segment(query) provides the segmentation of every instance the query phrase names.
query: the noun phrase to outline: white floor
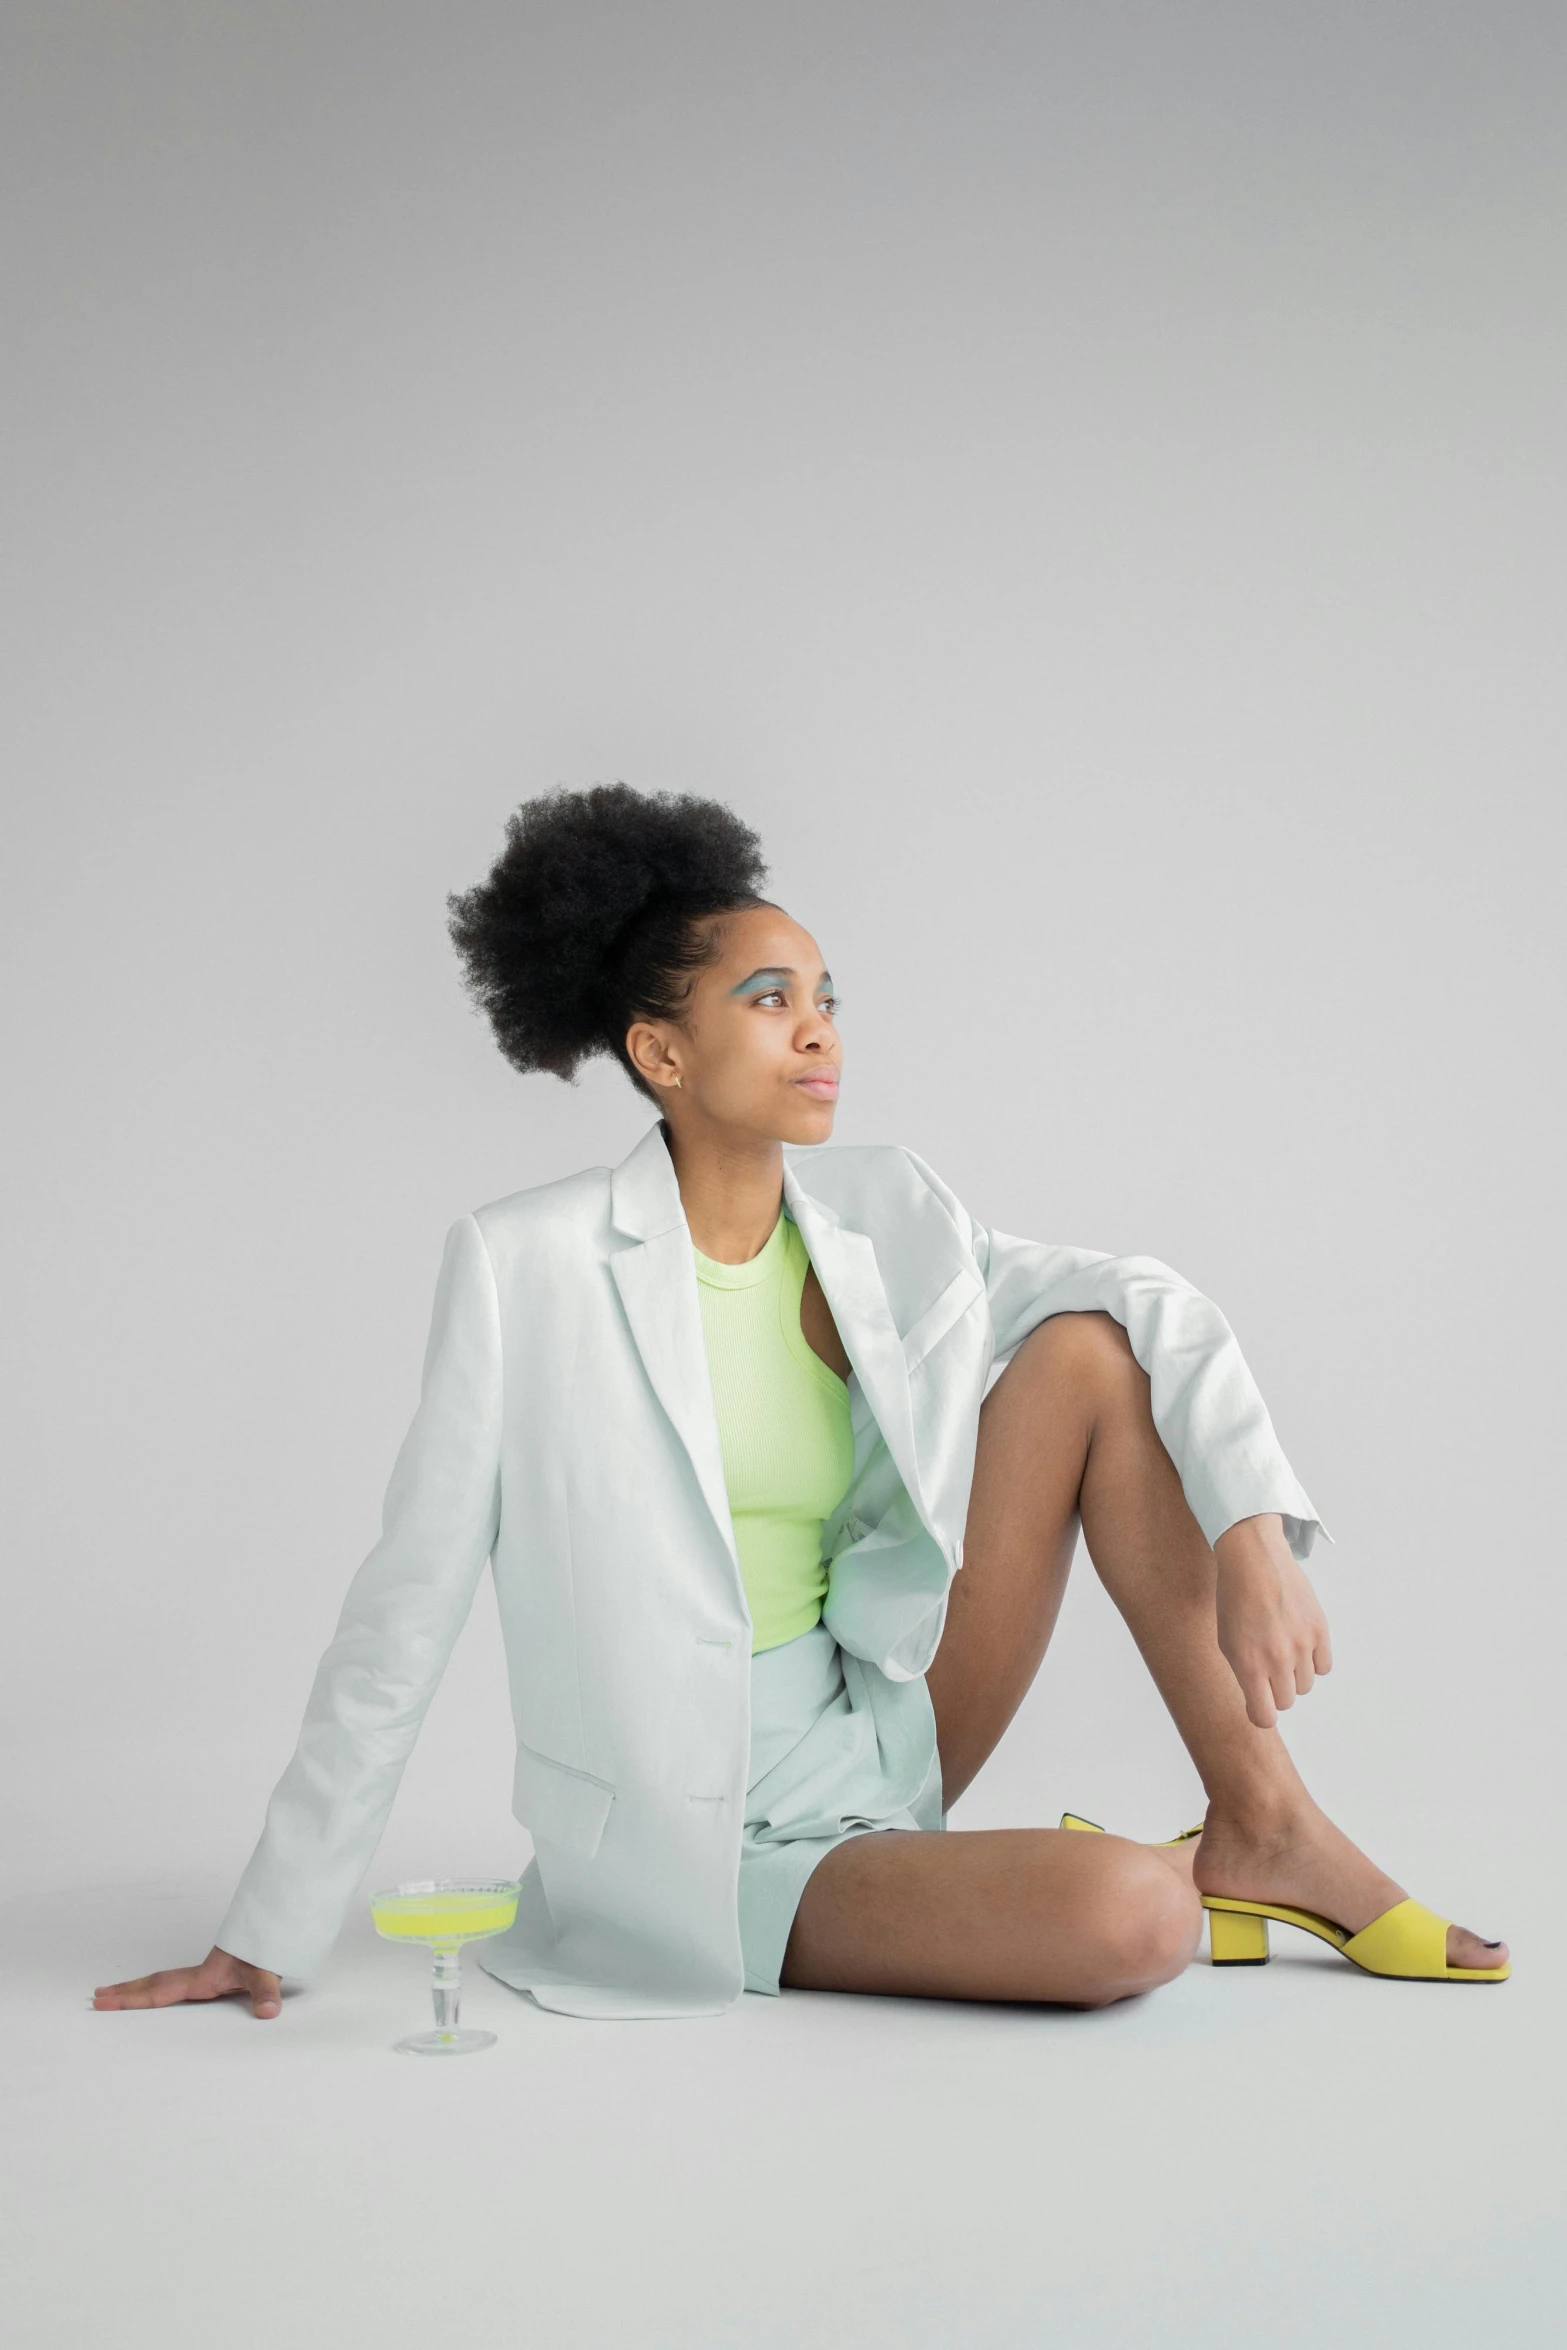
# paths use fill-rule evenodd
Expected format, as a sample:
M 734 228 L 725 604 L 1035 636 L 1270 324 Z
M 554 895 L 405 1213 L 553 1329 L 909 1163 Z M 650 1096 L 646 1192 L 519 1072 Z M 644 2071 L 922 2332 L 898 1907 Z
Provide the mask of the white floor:
M 389 2043 L 424 2017 L 422 1955 L 388 1949 L 356 1915 L 326 1979 L 264 2025 L 233 2004 L 152 2014 L 93 2014 L 89 1991 L 143 1949 L 149 1965 L 204 1944 L 227 1881 L 50 1884 L 7 1903 L 3 1992 L 5 2307 L 13 2350 L 268 2350 L 327 2343 L 403 2350 L 495 2340 L 569 2350 L 903 2350 L 912 2345 L 1202 2345 L 1555 2345 L 1564 2337 L 1561 1904 L 1508 1917 L 1518 1972 L 1497 1990 L 1375 1983 L 1302 1938 L 1277 1932 L 1273 1965 L 1215 1974 L 1203 1959 L 1160 1994 L 1093 2015 L 790 1994 L 693 2023 L 596 2025 L 545 2014 L 472 1968 L 466 2015 L 501 2034 L 487 2054 L 442 2064 L 393 2054 Z M 1500 1870 L 1508 1886 L 1528 1882 L 1521 1851 Z

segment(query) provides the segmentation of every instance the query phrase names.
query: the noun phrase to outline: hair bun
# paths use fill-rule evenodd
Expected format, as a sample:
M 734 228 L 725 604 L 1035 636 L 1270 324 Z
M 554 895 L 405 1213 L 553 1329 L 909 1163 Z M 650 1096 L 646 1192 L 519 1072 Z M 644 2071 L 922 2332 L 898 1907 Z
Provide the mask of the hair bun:
M 651 1097 L 624 1054 L 624 1031 L 637 1016 L 677 1018 L 692 973 L 708 959 L 711 942 L 691 929 L 702 917 L 761 903 L 757 887 L 767 874 L 759 837 L 722 803 L 690 794 L 640 793 L 620 783 L 549 793 L 526 802 L 507 819 L 505 848 L 483 883 L 448 897 L 449 931 L 464 966 L 464 987 L 490 1021 L 500 1049 L 514 1067 L 572 1080 L 583 1058 L 612 1053 Z

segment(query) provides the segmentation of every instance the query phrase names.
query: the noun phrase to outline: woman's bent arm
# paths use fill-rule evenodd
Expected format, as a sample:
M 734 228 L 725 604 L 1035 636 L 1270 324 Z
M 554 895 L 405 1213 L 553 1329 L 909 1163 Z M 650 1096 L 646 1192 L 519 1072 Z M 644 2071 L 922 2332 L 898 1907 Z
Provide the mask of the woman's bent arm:
M 409 1753 L 463 1624 L 498 1531 L 501 1374 L 499 1315 L 493 1271 L 478 1223 L 467 1215 L 447 1235 L 423 1369 L 420 1403 L 394 1466 L 384 1504 L 382 1534 L 349 1585 L 336 1630 L 316 1672 L 296 1750 L 270 1800 L 263 1832 L 215 1938 L 222 1949 L 279 1974 L 307 1980 L 324 1966 L 354 1892 L 381 1836 Z
M 1276 1512 L 1295 1559 L 1305 1561 L 1318 1534 L 1332 1541 L 1278 1442 L 1268 1411 L 1230 1326 L 1217 1306 L 1170 1267 L 1149 1256 L 1126 1256 L 1023 1239 L 977 1223 L 933 1172 L 916 1158 L 916 1164 L 967 1239 L 986 1281 L 998 1358 L 1010 1355 L 1035 1326 L 1052 1315 L 1073 1311 L 1106 1311 L 1126 1329 L 1133 1353 L 1151 1381 L 1151 1417 L 1175 1465 L 1189 1506 L 1210 1546 L 1237 1521 Z
M 1318 1534 L 1331 1539 L 1283 1452 L 1262 1397 L 1226 1318 L 1214 1303 L 1160 1260 L 1040 1244 L 980 1227 L 975 1248 L 991 1294 L 998 1354 L 1009 1352 L 1040 1321 L 1055 1313 L 1096 1309 L 1108 1312 L 1125 1328 L 1135 1357 L 1150 1379 L 1153 1422 L 1178 1471 L 1188 1504 L 1210 1546 L 1236 1522 L 1267 1512 L 1280 1515 L 1292 1553 L 1304 1562 Z
M 201 1969 L 173 1970 L 163 1980 L 168 1998 L 221 1996 L 228 1990 L 266 1991 L 253 1977 L 312 1978 L 324 1965 L 385 1825 L 409 1753 L 463 1623 L 498 1531 L 501 1376 L 499 1313 L 492 1265 L 477 1221 L 467 1215 L 447 1235 L 423 1366 L 420 1401 L 392 1471 L 383 1509 L 383 1533 L 350 1582 L 333 1639 L 319 1662 L 295 1752 L 270 1798 L 261 1835 L 217 1932 L 215 1949 Z M 156 1996 L 100 2004 L 166 2004 Z M 168 1989 L 176 1974 L 189 1979 L 188 1989 Z

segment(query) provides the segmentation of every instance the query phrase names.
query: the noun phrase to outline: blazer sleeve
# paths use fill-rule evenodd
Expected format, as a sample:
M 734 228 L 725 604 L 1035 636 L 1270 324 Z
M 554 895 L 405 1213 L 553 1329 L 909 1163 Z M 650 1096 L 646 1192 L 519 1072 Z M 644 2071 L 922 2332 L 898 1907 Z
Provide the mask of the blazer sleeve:
M 986 1284 L 998 1358 L 1009 1356 L 1035 1326 L 1056 1313 L 1091 1310 L 1106 1311 L 1126 1329 L 1135 1358 L 1150 1378 L 1153 1422 L 1177 1470 L 1188 1503 L 1210 1546 L 1232 1523 L 1255 1514 L 1278 1513 L 1294 1557 L 1304 1562 L 1318 1536 L 1333 1541 L 1284 1454 L 1266 1407 L 1228 1322 L 1215 1304 L 1169 1267 L 1151 1256 L 1125 1256 L 1020 1238 L 976 1222 L 924 1162 L 915 1160 L 971 1247 Z
M 316 1670 L 296 1748 L 270 1799 L 262 1832 L 215 1937 L 216 1945 L 249 1963 L 304 1981 L 323 1968 L 385 1826 L 407 1758 L 463 1624 L 498 1532 L 501 1381 L 499 1314 L 493 1269 L 481 1230 L 471 1214 L 452 1226 L 445 1242 L 415 1415 L 397 1455 L 383 1505 L 382 1534 L 349 1583 L 335 1632 Z

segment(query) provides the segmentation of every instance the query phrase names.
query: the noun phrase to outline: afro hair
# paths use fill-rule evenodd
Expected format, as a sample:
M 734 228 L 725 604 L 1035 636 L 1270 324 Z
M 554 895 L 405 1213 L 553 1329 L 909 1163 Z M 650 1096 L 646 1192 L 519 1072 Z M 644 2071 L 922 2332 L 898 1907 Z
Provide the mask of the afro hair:
M 506 846 L 483 882 L 448 897 L 449 932 L 464 967 L 464 989 L 489 1020 L 500 1051 L 519 1072 L 544 1071 L 573 1083 L 581 1061 L 601 1053 L 616 1058 L 641 1093 L 658 1100 L 625 1051 L 626 1031 L 637 1018 L 679 1019 L 695 973 L 719 953 L 716 914 L 772 903 L 758 893 L 767 872 L 758 836 L 722 803 L 689 794 L 642 794 L 618 783 L 549 793 L 526 802 L 506 821 Z

